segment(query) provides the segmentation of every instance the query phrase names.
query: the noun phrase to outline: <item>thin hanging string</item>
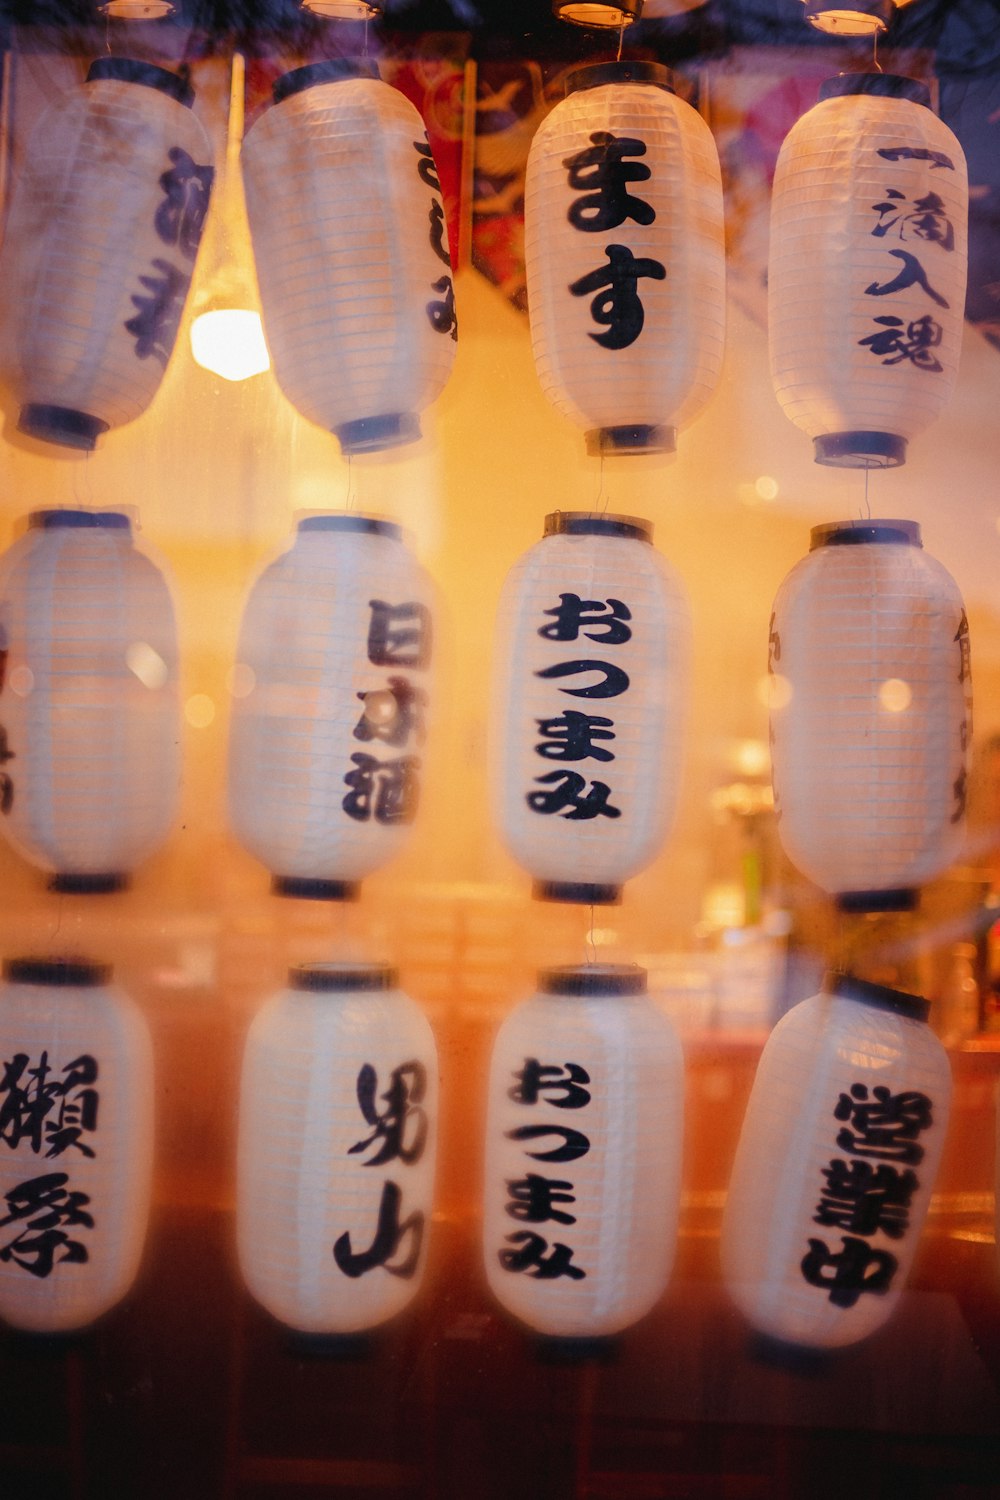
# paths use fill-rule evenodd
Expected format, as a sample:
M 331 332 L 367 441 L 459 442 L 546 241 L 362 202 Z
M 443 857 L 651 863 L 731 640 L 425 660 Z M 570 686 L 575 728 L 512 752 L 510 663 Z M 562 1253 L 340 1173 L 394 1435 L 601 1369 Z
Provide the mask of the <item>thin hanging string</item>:
M 347 497 L 346 508 L 348 512 L 353 510 L 355 502 L 355 495 L 353 483 L 352 454 L 348 451 L 347 460 Z
M 369 56 L 369 31 L 372 12 L 370 8 L 365 10 L 363 41 L 363 49 L 362 54 L 363 58 L 367 60 Z
M 871 520 L 871 509 L 869 499 L 869 485 L 870 465 L 866 464 L 864 472 L 864 499 L 866 519 Z
M 593 902 L 590 903 L 590 913 L 589 926 L 587 938 L 588 955 L 587 960 L 588 964 L 596 964 L 597 953 L 594 935 L 595 925 L 595 907 Z
M 872 59 L 873 69 L 879 73 L 883 72 L 878 56 L 878 49 L 880 30 L 877 25 L 873 32 L 873 55 Z
M 622 10 L 620 20 L 618 46 L 617 50 L 616 61 L 620 62 L 622 57 L 623 43 L 625 24 L 625 12 Z
M 599 476 L 598 491 L 594 507 L 595 512 L 605 513 L 609 502 L 609 497 L 605 492 L 604 484 L 605 478 L 604 466 L 605 458 L 604 451 L 602 446 L 599 456 Z

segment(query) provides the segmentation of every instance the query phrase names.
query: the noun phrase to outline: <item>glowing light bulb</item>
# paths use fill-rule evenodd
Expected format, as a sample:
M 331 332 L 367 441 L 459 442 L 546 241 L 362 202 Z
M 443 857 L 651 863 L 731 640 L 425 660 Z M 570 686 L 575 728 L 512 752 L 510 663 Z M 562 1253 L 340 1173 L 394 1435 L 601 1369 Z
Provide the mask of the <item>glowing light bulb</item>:
M 244 380 L 268 370 L 270 362 L 259 314 L 245 309 L 222 308 L 203 313 L 194 320 L 191 329 L 192 354 L 197 364 L 232 382 Z

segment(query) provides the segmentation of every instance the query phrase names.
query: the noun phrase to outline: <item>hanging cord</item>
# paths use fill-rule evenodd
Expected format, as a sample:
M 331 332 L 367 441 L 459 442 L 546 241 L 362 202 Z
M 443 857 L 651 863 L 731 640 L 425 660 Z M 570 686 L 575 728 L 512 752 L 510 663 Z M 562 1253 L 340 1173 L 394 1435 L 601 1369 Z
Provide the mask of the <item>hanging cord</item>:
M 883 72 L 878 55 L 878 48 L 880 32 L 880 28 L 876 26 L 873 32 L 873 49 L 872 64 L 875 71 L 881 73 Z
M 599 476 L 598 491 L 594 506 L 595 512 L 603 514 L 607 511 L 610 499 L 609 495 L 605 491 L 605 473 L 604 469 L 605 457 L 602 447 L 599 456 Z
M 625 12 L 622 10 L 619 28 L 619 34 L 616 61 L 620 62 L 622 57 L 623 44 L 625 25 Z
M 353 481 L 352 454 L 349 452 L 347 456 L 347 492 L 346 509 L 350 513 L 354 508 L 356 498 Z
M 587 939 L 588 955 L 587 962 L 592 965 L 596 964 L 597 954 L 594 936 L 595 920 L 595 907 L 593 902 L 590 903 L 590 915 Z
M 871 509 L 869 499 L 869 485 L 870 465 L 866 463 L 864 474 L 864 495 L 865 513 L 867 521 L 871 519 Z

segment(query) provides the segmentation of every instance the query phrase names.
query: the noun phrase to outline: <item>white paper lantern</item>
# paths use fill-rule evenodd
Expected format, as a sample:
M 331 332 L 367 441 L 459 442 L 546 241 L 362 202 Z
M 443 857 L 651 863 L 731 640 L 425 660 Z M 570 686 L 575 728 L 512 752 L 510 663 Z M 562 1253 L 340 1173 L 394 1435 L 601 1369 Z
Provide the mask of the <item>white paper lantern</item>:
M 515 566 L 506 580 L 499 607 L 491 748 L 491 781 L 494 815 L 508 849 L 536 880 L 535 894 L 547 900 L 617 902 L 621 883 L 651 862 L 667 837 L 677 804 L 689 649 L 689 614 L 682 586 L 651 543 L 652 526 L 636 518 L 558 511 L 546 518 L 544 537 Z
M 676 431 L 700 413 L 718 380 L 723 351 L 725 306 L 722 188 L 718 158 L 711 131 L 697 113 L 672 93 L 667 70 L 654 63 L 619 63 L 591 66 L 569 75 L 566 97 L 541 124 L 531 146 L 525 188 L 525 246 L 528 298 L 535 363 L 543 390 L 559 411 L 586 430 L 589 450 L 620 453 L 673 451 Z
M 457 329 L 446 226 L 436 169 L 420 115 L 403 94 L 380 80 L 374 63 L 332 60 L 297 69 L 275 83 L 275 104 L 248 131 L 242 154 L 248 213 L 257 266 L 265 330 L 278 381 L 289 400 L 310 420 L 334 431 L 347 454 L 414 442 L 420 435 L 419 412 L 441 393 L 452 367 Z
M 240 1096 L 237 1198 L 238 1255 L 250 1293 L 281 1322 L 308 1334 L 354 1333 L 372 1328 L 399 1313 L 417 1292 L 423 1273 L 432 1206 L 436 1146 L 437 1058 L 431 1029 L 416 1004 L 398 989 L 395 971 L 377 966 L 317 964 L 291 970 L 288 988 L 270 1000 L 254 1020 L 247 1039 Z
M 590 1339 L 618 1333 L 648 1312 L 665 1288 L 673 1262 L 679 1213 L 684 1061 L 673 1026 L 646 996 L 646 972 L 636 966 L 595 965 L 551 970 L 540 975 L 539 992 L 508 1016 L 495 1042 L 490 1075 L 485 1186 L 484 1249 L 488 1283 L 501 1304 L 533 1329 L 550 1336 Z
M 765 1046 L 744 1124 L 726 1205 L 721 1244 L 724 1279 L 732 1297 L 758 1332 L 784 1343 L 816 1349 L 852 1344 L 887 1321 L 904 1287 L 930 1201 L 948 1119 L 951 1081 L 946 1053 L 927 1025 L 928 1003 L 921 998 L 837 974 L 826 991 L 799 1004 L 780 1021 Z
M 73 448 L 92 449 L 101 433 L 139 417 L 157 391 L 174 344 L 199 243 L 212 180 L 209 141 L 190 108 L 193 95 L 186 81 L 159 66 L 110 56 L 92 64 L 85 85 L 72 89 L 44 115 L 28 144 L 24 170 L 15 185 L 0 264 L 0 283 L 4 288 L 3 368 L 21 405 L 20 431 Z
M 399 851 L 417 814 L 432 645 L 431 589 L 429 580 L 402 542 L 397 525 L 356 514 L 311 515 L 300 522 L 293 545 L 265 570 L 251 592 L 241 627 L 230 743 L 229 814 L 237 838 L 274 874 L 274 890 L 285 895 L 335 899 L 356 896 L 358 882 Z
M 814 527 L 811 553 L 788 574 L 776 597 L 771 625 L 769 668 L 774 675 L 771 717 L 773 786 L 781 840 L 791 861 L 851 911 L 905 909 L 916 901 L 915 887 L 939 873 L 957 853 L 964 819 L 971 704 L 968 622 L 957 586 L 943 567 L 921 550 L 919 527 L 908 521 L 874 520 Z
M 134 547 L 129 517 L 117 512 L 50 510 L 32 514 L 28 531 L 9 550 L 0 566 L 0 805 L 3 830 L 22 855 L 53 875 L 53 889 L 83 892 L 115 889 L 167 837 L 178 800 L 180 765 L 176 630 L 169 588 L 156 566 Z
M 824 84 L 820 103 L 794 125 L 780 152 L 773 189 L 769 273 L 770 357 L 775 391 L 786 415 L 813 439 L 817 463 L 854 467 L 894 466 L 905 462 L 907 442 L 939 416 L 955 385 L 962 339 L 967 267 L 968 182 L 965 158 L 956 136 L 930 111 L 927 87 L 908 79 L 869 73 L 843 75 Z
M 117 1303 L 131 1287 L 140 1263 L 149 1209 L 153 1152 L 152 1057 L 147 1027 L 131 1001 L 111 983 L 108 967 L 79 961 L 26 959 L 6 962 L 0 997 L 0 1316 L 16 1328 L 55 1334 L 84 1327 Z

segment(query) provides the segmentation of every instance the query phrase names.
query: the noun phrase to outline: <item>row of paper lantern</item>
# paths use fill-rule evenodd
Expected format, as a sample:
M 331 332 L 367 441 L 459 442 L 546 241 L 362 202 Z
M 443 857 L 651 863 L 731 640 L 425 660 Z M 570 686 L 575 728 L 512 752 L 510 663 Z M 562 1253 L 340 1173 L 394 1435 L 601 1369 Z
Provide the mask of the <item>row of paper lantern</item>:
M 420 1288 L 432 1218 L 438 1107 L 438 1071 L 434 1037 L 418 1006 L 399 990 L 394 971 L 380 966 L 321 964 L 298 968 L 252 1022 L 244 1053 L 239 1112 L 236 1212 L 239 1262 L 249 1292 L 279 1321 L 307 1334 L 357 1334 L 398 1315 Z M 483 1237 L 486 1278 L 499 1303 L 530 1328 L 549 1337 L 592 1338 L 618 1334 L 651 1310 L 668 1285 L 679 1226 L 684 1063 L 673 1027 L 646 994 L 646 974 L 639 967 L 592 965 L 542 973 L 537 993 L 508 1016 L 495 1042 L 489 1084 Z M 901 1293 L 927 1211 L 948 1117 L 950 1078 L 946 1055 L 926 1024 L 927 1002 L 880 986 L 836 976 L 825 991 L 791 1010 L 768 1041 L 745 1122 L 721 1236 L 723 1272 L 734 1300 L 757 1332 L 791 1345 L 819 1349 L 853 1343 L 885 1323 Z M 154 1137 L 152 1053 L 145 1023 L 100 964 L 30 959 L 7 963 L 0 998 L 0 1317 L 23 1330 L 58 1333 L 90 1324 L 127 1294 L 139 1267 L 149 1206 Z
M 952 861 L 962 831 L 971 704 L 968 626 L 959 591 L 946 571 L 923 551 L 914 523 L 880 520 L 814 528 L 812 552 L 792 570 L 776 598 L 770 633 L 773 776 L 781 839 L 793 863 L 850 909 L 869 910 L 912 904 L 915 889 Z M 681 585 L 652 544 L 649 524 L 621 516 L 556 512 L 506 581 L 498 616 L 491 767 L 494 813 L 507 847 L 548 899 L 599 903 L 617 900 L 622 883 L 654 859 L 668 833 L 678 799 L 690 625 Z M 251 591 L 239 637 L 230 744 L 230 821 L 239 840 L 271 871 L 277 892 L 308 897 L 347 897 L 401 847 L 417 811 L 428 712 L 433 630 L 431 585 L 391 523 L 351 513 L 303 518 L 291 546 L 266 568 Z M 168 835 L 180 780 L 176 633 L 167 583 L 133 542 L 130 524 L 121 512 L 40 511 L 0 564 L 0 820 L 13 845 L 67 891 L 113 890 Z
M 769 279 L 771 362 L 776 393 L 786 412 L 815 442 L 817 462 L 868 467 L 903 463 L 908 441 L 938 415 L 955 385 L 962 334 L 967 255 L 968 176 L 960 144 L 930 110 L 927 88 L 913 80 L 865 73 L 834 78 L 785 140 L 775 176 Z M 702 118 L 671 91 L 669 73 L 657 64 L 619 63 L 581 69 L 534 137 L 526 181 L 526 256 L 533 348 L 542 387 L 558 409 L 586 430 L 591 450 L 610 453 L 663 451 L 708 402 L 722 361 L 725 310 L 722 188 L 715 144 Z M 419 412 L 441 392 L 451 369 L 457 325 L 444 211 L 433 158 L 417 111 L 366 62 L 325 62 L 287 73 L 243 145 L 243 168 L 268 341 L 281 388 L 304 416 L 336 433 L 346 453 L 389 447 L 419 436 Z M 91 448 L 101 432 L 137 417 L 153 397 L 174 344 L 206 211 L 213 172 L 187 84 L 166 69 L 108 57 L 42 119 L 15 187 L 0 274 L 9 293 L 2 365 L 21 403 L 21 430 L 58 443 Z

